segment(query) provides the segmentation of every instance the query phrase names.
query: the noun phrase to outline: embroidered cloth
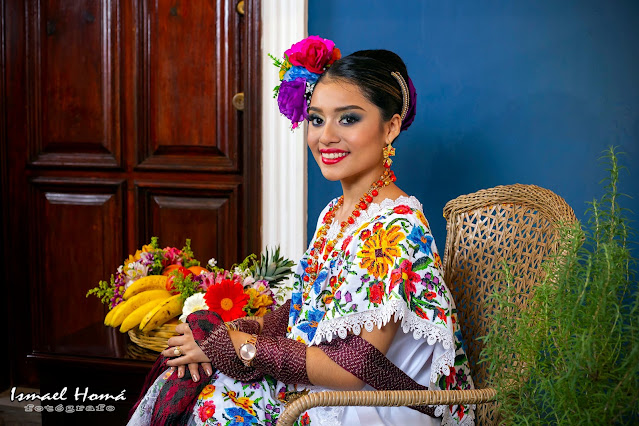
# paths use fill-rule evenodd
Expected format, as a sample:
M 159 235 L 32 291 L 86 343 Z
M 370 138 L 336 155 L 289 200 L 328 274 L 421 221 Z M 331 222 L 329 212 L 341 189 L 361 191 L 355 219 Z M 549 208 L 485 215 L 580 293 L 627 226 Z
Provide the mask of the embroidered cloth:
M 311 244 L 297 266 L 289 314 L 288 337 L 314 345 L 381 327 L 393 319 L 402 323 L 386 356 L 392 362 L 414 380 L 430 389 L 472 389 L 472 384 L 458 324 L 455 304 L 443 280 L 440 258 L 420 203 L 415 197 L 401 197 L 370 205 L 344 233 L 345 237 L 334 246 L 342 249 L 333 252 L 323 263 L 314 282 L 304 280 Z M 213 375 L 198 397 L 189 424 L 198 425 L 274 425 L 284 408 L 283 403 L 286 392 L 303 390 L 301 386 L 281 383 L 267 376 L 261 381 L 244 383 L 218 372 Z M 438 425 L 441 421 L 406 407 L 319 407 L 307 411 L 297 422 L 301 425 L 377 424 L 396 425 L 415 424 Z M 442 417 L 441 424 L 447 425 L 474 424 L 474 406 L 436 406 L 435 414 Z M 160 376 L 140 403 L 129 424 L 148 424 L 145 417 L 168 377 Z M 335 220 L 326 240 L 332 240 L 340 230 Z M 323 211 L 318 222 L 318 229 L 325 214 L 338 199 L 334 199 Z M 309 387 L 311 392 L 327 390 L 317 387 Z

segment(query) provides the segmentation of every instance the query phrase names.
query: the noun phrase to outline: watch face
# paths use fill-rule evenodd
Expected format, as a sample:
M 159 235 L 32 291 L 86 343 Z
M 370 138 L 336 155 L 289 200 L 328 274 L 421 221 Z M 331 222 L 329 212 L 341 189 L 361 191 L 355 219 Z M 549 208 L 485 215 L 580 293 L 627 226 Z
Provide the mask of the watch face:
M 250 343 L 245 343 L 241 346 L 240 351 L 240 357 L 244 360 L 248 361 L 253 359 L 256 353 L 256 346 Z

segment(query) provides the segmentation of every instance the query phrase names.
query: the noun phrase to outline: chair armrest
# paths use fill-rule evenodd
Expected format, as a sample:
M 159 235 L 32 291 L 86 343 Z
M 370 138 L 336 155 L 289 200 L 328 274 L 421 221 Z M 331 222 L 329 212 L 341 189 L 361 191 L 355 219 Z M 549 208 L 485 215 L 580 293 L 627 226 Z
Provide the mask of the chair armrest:
M 492 401 L 495 397 L 496 391 L 490 387 L 485 389 L 463 390 L 384 391 L 333 391 L 310 393 L 292 401 L 278 418 L 277 426 L 292 426 L 301 414 L 311 408 L 322 406 L 400 406 L 472 404 Z

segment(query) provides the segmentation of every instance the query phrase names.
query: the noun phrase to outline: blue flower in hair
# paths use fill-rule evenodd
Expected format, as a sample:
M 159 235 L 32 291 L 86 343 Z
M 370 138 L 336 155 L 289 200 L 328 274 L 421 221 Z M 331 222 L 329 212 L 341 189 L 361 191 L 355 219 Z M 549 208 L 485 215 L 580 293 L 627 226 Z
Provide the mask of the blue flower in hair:
M 309 71 L 305 68 L 301 66 L 293 66 L 286 72 L 283 78 L 283 81 L 291 81 L 297 78 L 304 78 L 308 83 L 312 84 L 316 83 L 320 75 Z

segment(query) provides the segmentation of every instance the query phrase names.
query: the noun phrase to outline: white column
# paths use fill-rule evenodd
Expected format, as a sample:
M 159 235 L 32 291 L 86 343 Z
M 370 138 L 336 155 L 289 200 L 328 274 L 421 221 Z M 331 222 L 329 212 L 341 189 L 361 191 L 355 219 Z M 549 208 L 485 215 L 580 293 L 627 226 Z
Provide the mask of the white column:
M 306 248 L 307 199 L 306 195 L 307 181 L 305 127 L 300 127 L 294 131 L 290 131 L 290 121 L 280 114 L 272 89 L 279 84 L 278 70 L 267 55 L 269 53 L 279 58 L 294 43 L 307 36 L 307 0 L 262 0 L 262 7 L 262 190 L 262 240 L 264 246 L 280 245 L 282 255 L 296 261 L 300 258 Z

